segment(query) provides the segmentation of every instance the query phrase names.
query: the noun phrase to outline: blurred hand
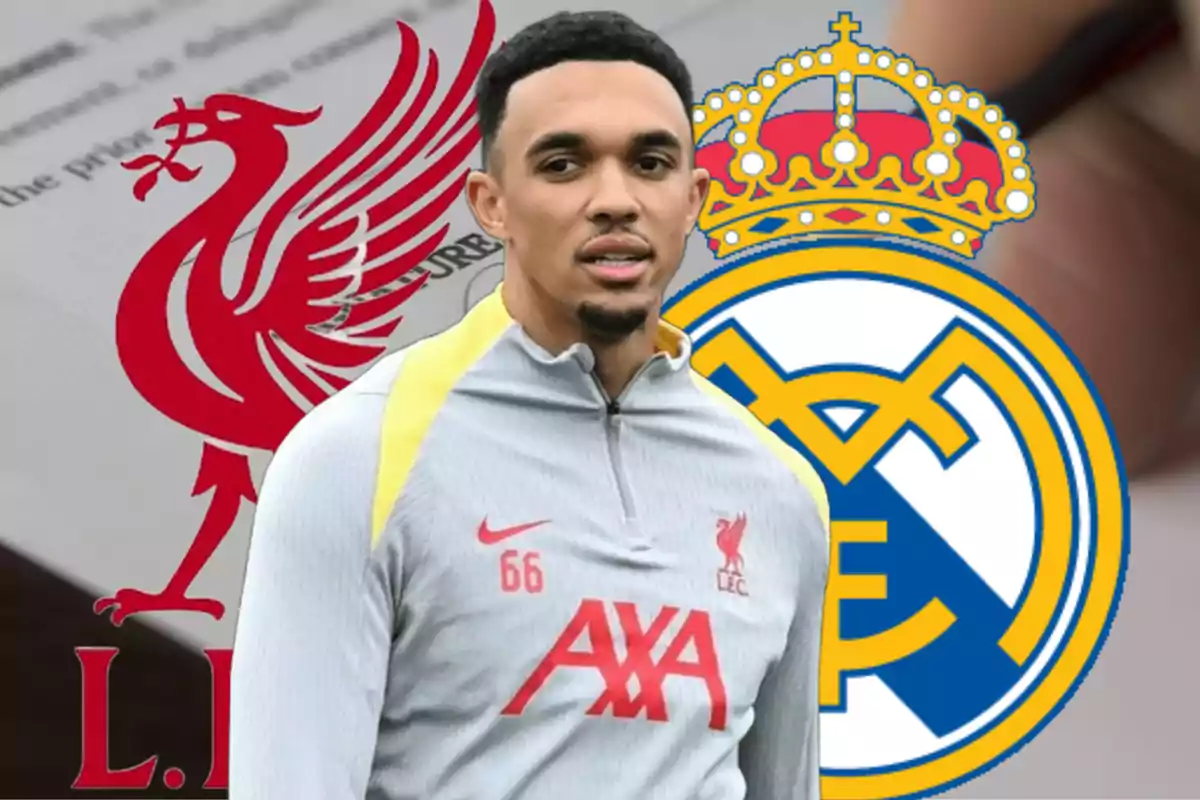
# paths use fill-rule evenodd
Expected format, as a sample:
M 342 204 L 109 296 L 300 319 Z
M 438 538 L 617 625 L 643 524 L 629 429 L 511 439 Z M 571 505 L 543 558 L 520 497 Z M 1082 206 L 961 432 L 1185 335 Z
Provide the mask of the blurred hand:
M 1096 385 L 1112 421 L 1131 477 L 1144 472 L 1174 449 L 1200 377 L 1200 0 L 1179 3 L 1186 24 L 1183 45 L 1152 59 L 1073 108 L 1060 121 L 1028 141 L 1037 190 L 1037 207 L 1031 220 L 999 227 L 981 253 L 981 268 L 1022 297 L 1065 339 Z M 888 45 L 933 72 L 940 85 L 957 82 L 991 96 L 1028 75 L 1081 21 L 1115 0 L 897 0 Z

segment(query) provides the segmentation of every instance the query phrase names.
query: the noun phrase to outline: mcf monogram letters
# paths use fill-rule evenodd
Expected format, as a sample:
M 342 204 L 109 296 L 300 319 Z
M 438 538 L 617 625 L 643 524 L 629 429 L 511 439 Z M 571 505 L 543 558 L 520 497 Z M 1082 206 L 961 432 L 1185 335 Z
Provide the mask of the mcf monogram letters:
M 756 399 L 748 407 L 767 426 L 780 420 L 801 440 L 808 444 L 836 479 L 847 485 L 905 426 L 916 426 L 946 459 L 970 445 L 970 435 L 936 398 L 937 392 L 964 368 L 982 377 L 984 384 L 1002 389 L 1009 409 L 1020 425 L 1046 426 L 1036 409 L 1037 400 L 1009 364 L 967 327 L 953 324 L 906 375 L 895 378 L 867 372 L 828 370 L 784 380 L 735 327 L 726 328 L 698 349 L 693 364 L 706 377 L 722 367 L 732 369 Z M 841 574 L 840 544 L 851 542 L 884 544 L 888 538 L 887 522 L 882 520 L 834 520 L 831 525 L 831 561 L 824 626 L 820 699 L 823 707 L 841 706 L 843 675 L 891 664 L 931 645 L 956 622 L 957 616 L 935 596 L 910 617 L 886 631 L 861 639 L 843 639 L 840 634 L 841 602 L 846 600 L 887 599 L 889 579 L 883 574 Z M 1028 659 L 1053 609 L 1053 603 L 1025 603 L 1020 620 L 1009 628 L 1000 645 L 1017 665 Z M 876 409 L 852 435 L 843 441 L 811 409 L 824 401 L 860 399 Z M 1067 576 L 1067 551 L 1050 546 L 1029 589 L 1037 598 L 1062 588 Z M 1040 479 L 1050 497 L 1069 497 L 1068 479 L 1061 465 L 1038 463 Z M 1055 524 L 1060 511 L 1051 503 L 1044 510 L 1048 524 Z M 1031 441 L 1047 435 L 1047 431 L 1025 431 Z

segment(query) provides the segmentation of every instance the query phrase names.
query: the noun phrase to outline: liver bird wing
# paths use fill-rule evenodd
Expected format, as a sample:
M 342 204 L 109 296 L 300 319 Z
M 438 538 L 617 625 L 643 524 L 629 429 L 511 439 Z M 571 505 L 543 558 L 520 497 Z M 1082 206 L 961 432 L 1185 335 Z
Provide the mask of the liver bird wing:
M 385 294 L 378 291 L 414 268 L 441 244 L 450 225 L 443 218 L 462 190 L 468 171 L 467 161 L 480 139 L 471 89 L 491 48 L 495 31 L 495 14 L 488 0 L 481 0 L 473 34 L 458 72 L 438 101 L 439 63 L 436 53 L 423 47 L 415 30 L 399 21 L 400 53 L 386 86 L 364 117 L 330 153 L 304 174 L 270 206 L 252 240 L 245 277 L 232 304 L 257 333 L 260 350 L 303 397 L 315 404 L 349 382 L 335 371 L 363 366 L 387 350 L 387 338 L 401 321 L 400 308 L 422 284 L 426 276 Z M 282 223 L 296 213 L 303 226 L 286 242 L 278 241 Z M 264 281 L 264 268 L 272 250 L 282 249 L 272 275 Z M 391 192 L 380 190 L 391 178 L 412 176 Z

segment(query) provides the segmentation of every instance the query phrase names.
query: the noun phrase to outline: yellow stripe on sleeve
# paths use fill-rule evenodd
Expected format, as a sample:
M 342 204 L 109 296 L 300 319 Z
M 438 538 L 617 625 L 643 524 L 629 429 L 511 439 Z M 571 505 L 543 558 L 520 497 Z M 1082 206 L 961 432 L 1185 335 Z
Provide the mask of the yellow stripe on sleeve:
M 498 289 L 481 301 L 456 325 L 440 334 L 415 344 L 405 356 L 387 399 L 382 424 L 380 455 L 372 513 L 372 547 L 378 542 L 416 461 L 419 450 L 429 429 L 453 388 L 463 376 L 495 343 L 511 321 Z

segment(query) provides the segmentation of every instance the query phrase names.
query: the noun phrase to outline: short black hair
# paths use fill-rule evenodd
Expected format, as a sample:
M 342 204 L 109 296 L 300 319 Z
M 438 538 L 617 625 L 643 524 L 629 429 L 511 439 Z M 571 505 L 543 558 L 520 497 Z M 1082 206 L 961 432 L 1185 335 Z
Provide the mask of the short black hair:
M 490 153 L 504 117 L 509 91 L 514 84 L 531 74 L 567 61 L 632 61 L 656 71 L 668 80 L 681 100 L 690 123 L 693 101 L 692 78 L 685 64 L 672 47 L 659 36 L 623 14 L 611 11 L 590 11 L 586 12 L 559 12 L 525 27 L 489 56 L 476 82 L 476 101 L 484 169 L 488 166 Z

